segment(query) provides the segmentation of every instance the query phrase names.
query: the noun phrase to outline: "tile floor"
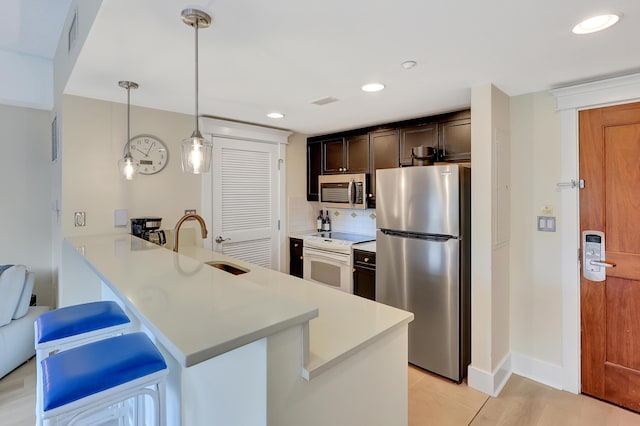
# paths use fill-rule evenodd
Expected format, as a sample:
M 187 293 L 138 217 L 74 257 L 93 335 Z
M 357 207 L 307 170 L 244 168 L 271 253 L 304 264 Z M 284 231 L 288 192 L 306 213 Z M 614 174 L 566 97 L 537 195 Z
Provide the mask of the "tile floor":
M 577 395 L 555 389 L 513 374 L 497 398 L 490 397 L 469 387 L 464 383 L 459 385 L 410 365 L 408 373 L 409 393 L 409 426 L 456 426 L 460 425 L 487 426 L 501 425 L 512 426 L 640 426 L 640 414 L 635 413 L 584 395 Z
M 512 376 L 498 398 L 492 398 L 463 384 L 459 385 L 409 365 L 408 370 L 409 400 L 409 426 L 467 426 L 492 426 L 496 425 L 517 426 L 640 426 L 640 415 L 583 395 L 576 395 L 554 389 L 516 375 Z M 36 422 L 33 410 L 35 402 L 35 361 L 33 359 L 0 380 L 0 426 L 31 426 Z

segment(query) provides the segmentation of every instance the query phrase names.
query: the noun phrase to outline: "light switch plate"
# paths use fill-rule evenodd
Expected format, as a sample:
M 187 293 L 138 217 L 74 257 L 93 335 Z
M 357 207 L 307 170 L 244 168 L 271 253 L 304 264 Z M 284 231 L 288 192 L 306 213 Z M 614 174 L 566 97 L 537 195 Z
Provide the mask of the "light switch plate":
M 75 212 L 74 215 L 74 226 L 77 227 L 82 227 L 86 225 L 86 213 L 82 211 L 80 212 Z
M 117 227 L 126 227 L 127 225 L 128 212 L 127 209 L 118 209 L 114 210 L 114 226 Z
M 556 232 L 556 218 L 553 216 L 537 216 L 537 230 L 544 232 Z

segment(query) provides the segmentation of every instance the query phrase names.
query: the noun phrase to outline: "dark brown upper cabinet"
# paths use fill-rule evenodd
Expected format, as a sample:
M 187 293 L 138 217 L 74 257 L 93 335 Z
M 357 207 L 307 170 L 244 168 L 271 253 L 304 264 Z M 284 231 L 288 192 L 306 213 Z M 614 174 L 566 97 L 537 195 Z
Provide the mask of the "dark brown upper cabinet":
M 322 142 L 324 159 L 322 171 L 322 174 L 361 173 L 367 173 L 369 170 L 369 142 L 368 135 L 361 135 L 333 138 Z
M 322 174 L 333 174 L 342 173 L 345 166 L 345 155 L 344 138 L 342 137 L 322 141 L 323 162 L 322 167 Z
M 319 187 L 318 176 L 321 174 L 323 162 L 322 149 L 322 144 L 320 140 L 316 142 L 307 142 L 307 201 L 319 201 Z
M 368 133 L 363 135 L 351 136 L 345 138 L 346 154 L 346 173 L 368 173 L 370 165 L 369 156 L 370 152 L 369 145 L 369 137 Z
M 439 131 L 439 149 L 438 156 L 440 161 L 471 161 L 471 122 L 470 118 L 463 119 L 445 121 L 438 123 Z
M 399 167 L 399 132 L 396 128 L 391 130 L 380 130 L 369 134 L 370 148 L 370 169 L 369 200 L 368 204 L 370 208 L 375 208 L 375 171 L 380 169 L 393 168 Z
M 400 129 L 400 165 L 404 166 L 408 166 L 412 165 L 412 148 L 420 146 L 425 146 L 432 147 L 437 150 L 438 138 L 437 123 L 430 123 L 418 126 L 404 128 Z
M 418 146 L 429 146 L 437 148 L 437 161 L 465 162 L 471 160 L 471 111 L 467 109 L 448 113 L 362 128 L 331 134 L 310 137 L 307 141 L 307 200 L 318 201 L 318 176 L 322 174 L 361 173 L 369 173 L 368 207 L 375 208 L 375 174 L 377 169 L 392 168 L 412 165 L 411 152 L 412 148 Z

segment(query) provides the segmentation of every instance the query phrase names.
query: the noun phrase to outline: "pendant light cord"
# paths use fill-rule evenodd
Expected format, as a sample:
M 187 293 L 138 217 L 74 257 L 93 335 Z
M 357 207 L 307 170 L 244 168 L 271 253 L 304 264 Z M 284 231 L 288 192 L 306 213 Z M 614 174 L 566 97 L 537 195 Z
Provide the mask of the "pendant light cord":
M 130 84 L 128 84 L 127 87 L 127 144 L 126 142 L 127 150 L 127 155 L 130 155 L 130 132 Z
M 198 31 L 199 25 L 197 18 L 194 25 L 195 29 L 195 123 L 196 135 L 200 137 L 198 118 L 198 89 L 199 91 L 198 82 L 198 70 L 199 66 L 198 57 Z

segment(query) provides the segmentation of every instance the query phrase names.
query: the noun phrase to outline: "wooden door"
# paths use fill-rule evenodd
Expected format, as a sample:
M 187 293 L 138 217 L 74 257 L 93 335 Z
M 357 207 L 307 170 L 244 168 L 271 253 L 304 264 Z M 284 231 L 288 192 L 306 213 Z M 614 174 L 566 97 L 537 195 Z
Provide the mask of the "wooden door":
M 581 233 L 587 229 L 605 232 L 605 256 L 607 262 L 616 263 L 615 267 L 606 268 L 606 280 L 601 282 L 590 281 L 581 274 L 581 330 L 582 392 L 640 412 L 640 103 L 581 111 L 579 117 L 580 145 L 580 178 L 585 180 L 585 188 L 580 191 L 580 213 Z

